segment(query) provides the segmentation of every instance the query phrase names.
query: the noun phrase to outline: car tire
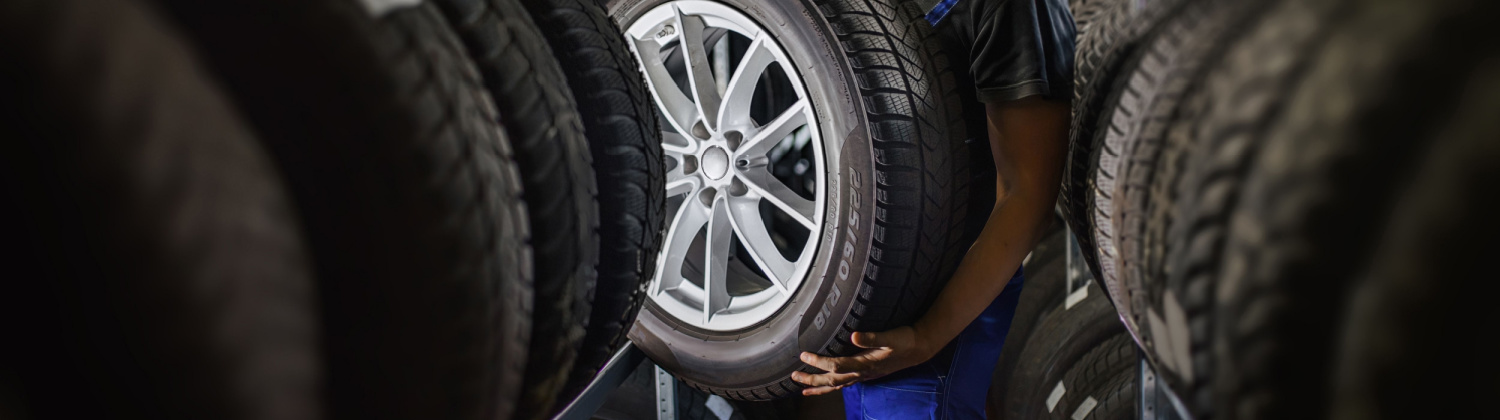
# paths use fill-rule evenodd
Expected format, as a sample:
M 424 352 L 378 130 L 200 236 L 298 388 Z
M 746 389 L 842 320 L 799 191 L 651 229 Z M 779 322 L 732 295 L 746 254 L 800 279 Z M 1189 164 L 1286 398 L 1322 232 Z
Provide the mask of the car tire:
M 1493 48 L 1476 54 L 1488 55 L 1488 63 L 1463 77 L 1453 79 L 1463 92 L 1461 101 L 1452 105 L 1451 119 L 1429 129 L 1427 152 L 1417 160 L 1415 175 L 1404 187 L 1382 232 L 1375 256 L 1352 284 L 1340 325 L 1330 418 L 1478 418 L 1490 410 L 1483 404 L 1429 404 L 1433 401 L 1480 401 L 1500 391 L 1492 378 L 1500 374 L 1500 366 L 1486 349 L 1486 335 L 1472 333 L 1500 324 L 1500 314 L 1488 305 L 1491 294 L 1473 292 L 1484 289 L 1491 258 L 1499 249 L 1489 239 L 1500 235 L 1500 225 L 1487 211 L 1500 205 L 1487 187 L 1500 177 L 1495 162 L 1500 162 L 1500 129 L 1489 110 L 1500 109 L 1500 81 L 1494 67 L 1496 54 Z M 1440 387 L 1428 386 L 1437 383 L 1452 384 Z
M 525 201 L 530 215 L 535 276 L 535 309 L 539 315 L 533 318 L 531 345 L 526 366 L 523 396 L 517 405 L 516 419 L 538 419 L 548 416 L 577 359 L 589 317 L 597 274 L 599 239 L 595 181 L 590 152 L 578 108 L 561 67 L 537 25 L 517 0 L 435 0 L 476 62 L 500 116 L 500 120 L 515 147 Z
M 1074 407 L 1069 411 L 1061 408 L 1052 417 L 1058 419 L 1101 420 L 1128 420 L 1141 418 L 1138 388 L 1140 384 L 1140 377 L 1136 367 L 1118 369 L 1114 377 L 1097 379 L 1104 382 L 1092 393 L 1082 397 L 1084 399 L 1075 405 L 1063 403 L 1063 407 Z M 1134 344 L 1131 342 L 1129 356 L 1136 357 Z
M 1127 332 L 1121 331 L 1091 349 L 1081 358 L 1066 369 L 1060 384 L 1064 384 L 1066 390 L 1047 417 L 1054 419 L 1134 419 L 1136 412 L 1135 390 L 1140 378 L 1138 368 L 1139 364 L 1138 349 Z
M 1168 142 L 1183 141 L 1183 154 L 1159 165 L 1180 165 L 1170 206 L 1163 244 L 1165 282 L 1162 300 L 1134 311 L 1144 313 L 1154 345 L 1148 353 L 1196 418 L 1290 418 L 1328 413 L 1339 354 L 1337 345 L 1358 276 L 1372 260 L 1403 185 L 1415 176 L 1436 126 L 1447 120 L 1462 85 L 1446 84 L 1439 90 L 1397 84 L 1412 77 L 1430 80 L 1463 80 L 1482 72 L 1495 49 L 1461 47 L 1493 6 L 1480 2 L 1394 2 L 1377 5 L 1341 1 L 1285 2 L 1260 5 L 1266 8 L 1236 39 L 1226 41 L 1224 56 L 1207 66 L 1198 89 L 1187 92 L 1183 107 L 1198 113 L 1168 129 Z M 1430 64 L 1440 57 L 1455 57 L 1439 67 Z
M 1092 23 L 1099 9 L 1093 5 L 1098 1 L 1084 0 L 1069 0 L 1069 9 L 1074 18 L 1077 35 L 1080 36 L 1088 30 L 1088 25 Z
M 1101 119 L 1123 62 L 1135 52 L 1142 38 L 1156 27 L 1157 22 L 1173 14 L 1183 0 L 1162 0 L 1143 3 L 1129 0 L 1090 0 L 1074 13 L 1085 17 L 1089 23 L 1079 28 L 1075 63 L 1068 159 L 1065 163 L 1059 198 L 1059 206 L 1072 232 L 1076 235 L 1088 265 L 1105 290 L 1118 299 L 1123 293 L 1110 264 L 1101 264 L 1101 261 L 1114 261 L 1114 251 L 1109 245 L 1095 243 L 1095 219 L 1099 216 L 1094 203 L 1096 165 L 1103 147 L 1096 141 L 1096 131 L 1101 125 Z
M 669 224 L 650 297 L 629 337 L 658 364 L 696 388 L 736 400 L 765 400 L 797 394 L 802 387 L 789 379 L 793 371 L 815 371 L 798 360 L 799 351 L 846 356 L 858 350 L 849 341 L 851 331 L 881 331 L 913 322 L 953 270 L 963 253 L 969 179 L 962 111 L 947 62 L 918 7 L 862 0 L 799 2 L 736 0 L 723 2 L 614 1 L 607 5 L 641 63 L 654 97 L 710 111 L 664 106 L 664 148 L 668 157 L 668 197 L 682 197 Z M 729 177 L 707 165 L 709 153 L 724 153 L 746 142 L 737 173 L 769 173 L 773 168 L 756 154 L 774 145 L 755 138 L 762 126 L 710 126 L 718 115 L 715 94 L 692 86 L 709 86 L 712 69 L 678 71 L 683 77 L 673 78 L 669 64 L 676 53 L 706 59 L 711 35 L 730 33 L 708 23 L 740 28 L 746 47 L 765 74 L 785 74 L 799 114 L 777 111 L 765 119 L 789 130 L 815 124 L 800 147 L 801 155 L 822 191 L 799 200 L 774 194 L 789 210 L 770 210 L 808 227 L 799 269 L 771 264 L 762 289 L 753 291 L 783 302 L 729 312 L 729 293 L 727 268 L 756 270 L 763 260 L 719 264 L 708 254 L 733 251 L 729 230 L 765 225 L 759 222 L 730 225 L 728 204 L 729 200 L 773 194 L 779 179 Z M 706 244 L 702 260 L 713 263 L 697 268 L 686 254 L 693 242 Z M 713 213 L 721 216 L 720 233 L 699 235 Z M 697 269 L 698 286 L 677 267 Z M 687 26 L 678 32 L 676 14 L 685 9 Z M 693 193 L 672 194 L 673 188 L 691 188 Z M 712 180 L 721 190 L 703 193 Z M 781 290 L 768 277 L 785 279 Z M 684 45 L 681 33 L 696 40 Z M 694 47 L 703 38 L 704 50 Z
M 550 44 L 576 100 L 592 154 L 600 213 L 598 279 L 591 303 L 591 313 L 577 361 L 559 398 L 559 404 L 576 397 L 623 343 L 643 303 L 660 246 L 665 197 L 659 117 L 620 29 L 594 0 L 522 0 Z
M 1189 363 L 1176 356 L 1167 361 L 1162 355 L 1188 354 L 1184 347 L 1202 349 L 1208 342 L 1177 341 L 1165 331 L 1152 330 L 1151 316 L 1164 320 L 1163 301 L 1181 302 L 1189 289 L 1207 287 L 1203 283 L 1179 284 L 1167 268 L 1166 237 L 1174 223 L 1174 208 L 1179 202 L 1177 182 L 1184 182 L 1182 168 L 1195 139 L 1193 131 L 1203 105 L 1186 101 L 1190 93 L 1200 89 L 1205 68 L 1227 53 L 1225 46 L 1264 10 L 1253 2 L 1209 0 L 1189 3 L 1176 15 L 1164 21 L 1161 28 L 1142 41 L 1142 47 L 1122 68 L 1118 83 L 1107 102 L 1111 108 L 1104 116 L 1107 126 L 1095 131 L 1093 142 L 1103 146 L 1096 151 L 1093 202 L 1099 216 L 1093 219 L 1093 238 L 1099 248 L 1119 257 L 1101 260 L 1122 291 L 1116 303 L 1128 327 L 1135 333 L 1153 360 L 1174 366 Z M 1208 312 L 1207 301 L 1197 300 L 1183 308 L 1189 321 Z
M 320 276 L 329 412 L 335 418 L 489 418 L 506 416 L 520 396 L 532 321 L 532 258 L 520 177 L 511 150 L 475 68 L 437 8 L 430 3 L 401 4 L 339 0 L 245 0 L 225 1 L 161 0 L 178 23 L 186 27 L 263 138 L 291 187 L 309 237 Z
M 1421 173 L 1420 160 L 1442 134 L 1436 129 L 1453 117 L 1458 101 L 1471 97 L 1462 83 L 1433 88 L 1397 83 L 1404 80 L 1467 80 L 1490 73 L 1497 51 L 1493 45 L 1471 46 L 1466 41 L 1479 35 L 1497 6 L 1488 2 L 1454 1 L 1372 3 L 1319 2 L 1282 2 L 1239 42 L 1208 78 L 1209 98 L 1222 105 L 1204 119 L 1204 152 L 1216 158 L 1200 161 L 1203 173 L 1228 173 L 1214 182 L 1233 183 L 1218 223 L 1184 226 L 1177 231 L 1217 240 L 1218 253 L 1187 252 L 1182 263 L 1209 262 L 1195 257 L 1212 257 L 1211 288 L 1204 298 L 1213 300 L 1211 384 L 1213 399 L 1193 408 L 1225 419 L 1283 417 L 1327 412 L 1337 339 L 1358 268 L 1373 261 L 1382 227 L 1394 214 L 1400 188 Z M 1256 129 L 1244 136 L 1236 127 L 1248 122 Z
M 1060 405 L 1067 393 L 1080 394 L 1080 388 L 1089 389 L 1099 384 L 1085 382 L 1065 383 L 1069 371 L 1080 365 L 1090 366 L 1103 355 L 1089 359 L 1091 352 L 1114 356 L 1116 349 L 1105 344 L 1111 340 L 1128 340 L 1124 327 L 1115 317 L 1108 298 L 1096 283 L 1090 281 L 1085 288 L 1074 293 L 1086 293 L 1084 298 L 1070 305 L 1060 302 L 1040 322 L 1019 348 L 1018 362 L 1010 377 L 1005 378 L 1007 391 L 996 417 L 1006 419 L 1025 419 L 1048 418 L 1055 414 L 1068 415 L 1064 410 L 1076 410 L 1077 405 L 1070 406 Z M 1113 374 L 1091 374 L 1090 378 L 1097 376 L 1112 378 Z
M 1069 271 L 1075 269 L 1068 266 L 1069 242 L 1066 237 L 1070 234 L 1059 218 L 1053 218 L 1051 230 L 1036 246 L 1023 264 L 1025 283 L 991 381 L 987 403 L 988 412 L 997 413 L 1005 411 L 1006 395 L 1010 394 L 1009 379 L 1019 366 L 1021 354 L 1033 331 L 1048 314 L 1064 305 L 1069 286 Z
M 0 154 L 0 181 L 5 218 L 0 233 L 10 245 L 0 260 L 6 268 L 6 291 L 0 294 L 0 328 L 7 332 L 0 360 L 0 417 L 32 419 L 100 418 L 159 419 L 319 419 L 324 411 L 317 302 L 312 263 L 290 196 L 271 158 L 181 34 L 151 6 L 138 1 L 18 0 L 0 4 L 0 128 L 7 152 Z

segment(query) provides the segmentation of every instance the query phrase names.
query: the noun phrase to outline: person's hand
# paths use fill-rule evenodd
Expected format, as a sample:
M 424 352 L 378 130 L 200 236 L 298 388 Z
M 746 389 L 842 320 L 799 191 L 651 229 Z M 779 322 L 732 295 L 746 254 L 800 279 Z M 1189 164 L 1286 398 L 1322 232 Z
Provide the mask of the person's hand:
M 832 392 L 859 381 L 870 380 L 925 362 L 937 352 L 913 327 L 901 327 L 881 333 L 853 333 L 851 339 L 853 344 L 866 350 L 850 357 L 826 357 L 807 352 L 801 353 L 800 358 L 803 362 L 827 372 L 822 374 L 812 374 L 801 372 L 793 372 L 790 378 L 809 387 L 803 390 L 803 395 L 820 395 Z

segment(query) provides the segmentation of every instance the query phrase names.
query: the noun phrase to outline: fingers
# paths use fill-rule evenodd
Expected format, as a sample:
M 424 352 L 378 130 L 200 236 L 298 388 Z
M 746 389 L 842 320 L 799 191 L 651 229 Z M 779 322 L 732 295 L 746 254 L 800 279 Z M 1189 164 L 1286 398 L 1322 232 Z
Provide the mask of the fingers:
M 853 371 L 847 365 L 847 358 L 824 357 L 810 352 L 802 352 L 800 357 L 803 362 L 809 365 L 823 370 L 827 372 L 832 372 L 836 373 Z
M 803 372 L 793 372 L 791 378 L 796 382 L 813 387 L 840 387 L 851 384 L 857 381 L 860 377 L 860 373 L 842 373 L 811 374 Z
M 814 394 L 805 395 L 816 395 L 829 392 L 845 385 L 853 383 L 859 379 L 861 375 L 851 364 L 852 359 L 820 356 L 812 353 L 803 352 L 800 359 L 805 363 L 830 373 L 818 374 L 811 374 L 803 372 L 793 372 L 791 378 L 795 381 L 812 387 L 819 388 L 827 387 L 832 389 L 818 391 Z
M 821 386 L 823 387 L 815 387 L 807 388 L 802 391 L 802 395 L 807 396 L 811 396 L 822 395 L 838 391 L 843 388 L 841 387 Z
M 883 334 L 863 332 L 856 332 L 851 335 L 851 340 L 854 345 L 862 348 L 871 349 L 885 347 L 890 347 L 884 340 Z

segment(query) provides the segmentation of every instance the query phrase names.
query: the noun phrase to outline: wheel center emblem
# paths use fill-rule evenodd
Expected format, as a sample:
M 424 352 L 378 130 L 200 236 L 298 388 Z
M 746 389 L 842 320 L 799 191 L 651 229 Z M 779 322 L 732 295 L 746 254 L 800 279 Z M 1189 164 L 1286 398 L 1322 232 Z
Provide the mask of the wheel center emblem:
M 711 179 L 718 180 L 724 177 L 727 172 L 729 160 L 727 152 L 722 147 L 711 147 L 702 155 L 702 166 L 704 174 Z

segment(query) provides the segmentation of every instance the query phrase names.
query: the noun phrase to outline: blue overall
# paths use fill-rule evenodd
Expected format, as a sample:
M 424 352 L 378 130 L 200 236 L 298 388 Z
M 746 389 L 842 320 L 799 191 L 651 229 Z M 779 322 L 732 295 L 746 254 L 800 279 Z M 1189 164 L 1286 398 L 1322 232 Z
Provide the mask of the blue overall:
M 947 346 L 929 361 L 875 380 L 858 383 L 844 388 L 843 393 L 847 420 L 878 419 L 984 419 L 986 399 L 992 376 L 1018 303 L 1023 284 L 1023 272 L 1018 269 L 1000 295 Z

